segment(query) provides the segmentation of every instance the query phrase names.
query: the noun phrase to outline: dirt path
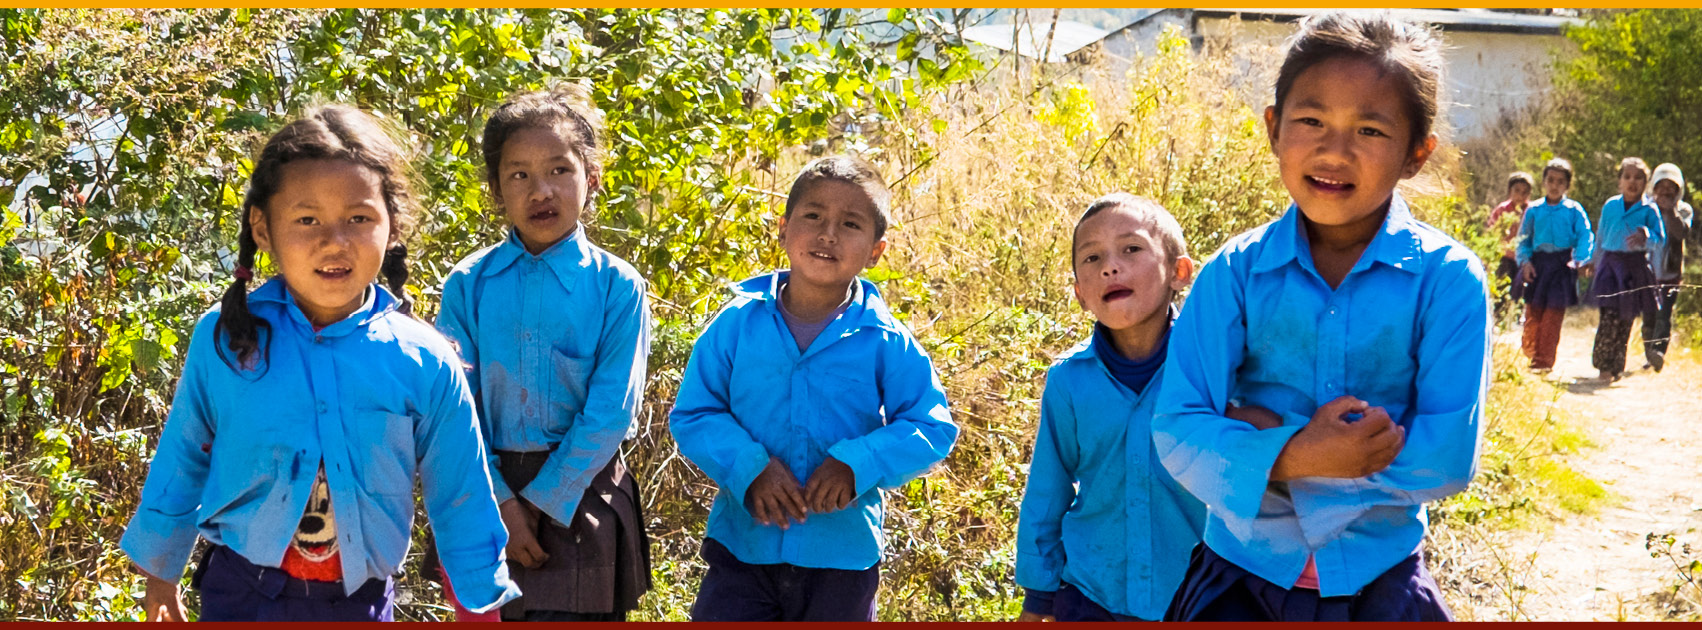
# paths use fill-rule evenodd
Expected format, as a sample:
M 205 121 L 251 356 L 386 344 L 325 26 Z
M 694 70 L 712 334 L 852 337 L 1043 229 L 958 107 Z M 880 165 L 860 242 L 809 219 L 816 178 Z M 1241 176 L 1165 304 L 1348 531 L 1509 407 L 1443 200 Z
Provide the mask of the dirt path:
M 1645 546 L 1647 534 L 1671 533 L 1702 548 L 1702 439 L 1702 366 L 1696 353 L 1673 348 L 1663 373 L 1636 369 L 1644 364 L 1639 336 L 1633 333 L 1634 353 L 1628 355 L 1629 376 L 1609 386 L 1598 385 L 1589 359 L 1595 328 L 1592 314 L 1575 312 L 1568 319 L 1551 379 L 1568 386 L 1560 402 L 1573 418 L 1579 419 L 1597 448 L 1587 449 L 1568 464 L 1601 484 L 1615 496 L 1596 513 L 1588 516 L 1569 515 L 1549 525 L 1496 538 L 1496 556 L 1508 565 L 1507 576 L 1513 585 L 1493 610 L 1477 610 L 1474 618 L 1558 621 L 1601 620 L 1663 620 L 1673 618 L 1675 605 L 1669 595 L 1676 578 L 1671 560 L 1651 557 Z

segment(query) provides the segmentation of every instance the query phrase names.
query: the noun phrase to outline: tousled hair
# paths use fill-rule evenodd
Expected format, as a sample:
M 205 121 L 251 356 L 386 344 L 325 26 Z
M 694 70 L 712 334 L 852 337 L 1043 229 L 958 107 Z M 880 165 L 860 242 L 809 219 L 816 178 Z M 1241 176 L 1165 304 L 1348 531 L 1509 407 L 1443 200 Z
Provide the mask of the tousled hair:
M 1299 31 L 1289 40 L 1285 57 L 1279 72 L 1275 90 L 1275 109 L 1279 119 L 1293 84 L 1304 71 L 1329 60 L 1345 58 L 1367 61 L 1384 73 L 1393 73 L 1398 78 L 1411 130 L 1408 147 L 1415 147 L 1432 133 L 1441 108 L 1440 89 L 1443 83 L 1444 62 L 1441 42 L 1429 27 L 1395 18 L 1384 11 L 1332 11 L 1307 17 L 1300 24 Z
M 269 203 L 284 185 L 283 166 L 293 162 L 311 160 L 341 160 L 369 169 L 379 175 L 382 195 L 390 222 L 390 245 L 386 250 L 379 270 L 399 302 L 398 311 L 412 315 L 412 300 L 405 289 L 409 275 L 405 239 L 417 210 L 405 146 L 393 129 L 374 115 L 347 105 L 332 104 L 312 107 L 274 133 L 267 141 L 256 162 L 240 215 L 239 241 L 236 266 L 249 272 L 238 276 L 222 295 L 220 314 L 215 327 L 216 337 L 228 339 L 228 349 L 236 354 L 234 363 L 224 354 L 227 344 L 219 344 L 220 355 L 235 369 L 245 369 L 268 354 L 260 332 L 271 327 L 264 319 L 254 316 L 248 307 L 248 286 L 258 248 L 250 221 L 251 209 L 257 208 L 269 218 Z

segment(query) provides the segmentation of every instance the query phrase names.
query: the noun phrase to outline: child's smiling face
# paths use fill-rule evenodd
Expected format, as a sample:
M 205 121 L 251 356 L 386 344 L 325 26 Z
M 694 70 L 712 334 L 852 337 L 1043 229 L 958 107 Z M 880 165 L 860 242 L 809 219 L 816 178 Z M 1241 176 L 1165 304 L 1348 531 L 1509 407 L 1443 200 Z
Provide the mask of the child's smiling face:
M 1317 224 L 1331 226 L 1348 225 L 1373 215 L 1389 200 L 1397 181 L 1417 174 L 1435 147 L 1434 136 L 1412 143 L 1413 124 L 1404 105 L 1401 78 L 1362 59 L 1336 57 L 1319 63 L 1299 73 L 1286 96 L 1280 116 L 1274 106 L 1266 109 L 1267 128 L 1283 182 L 1307 219 Z
M 1648 173 L 1644 170 L 1630 165 L 1621 168 L 1618 180 L 1619 191 L 1628 207 L 1640 200 L 1647 185 Z
M 1111 331 L 1123 330 L 1165 315 L 1172 296 L 1186 286 L 1186 272 L 1172 267 L 1156 229 L 1146 221 L 1121 206 L 1102 211 L 1082 222 L 1076 231 L 1073 259 L 1075 280 L 1074 291 L 1079 303 Z
M 577 227 L 582 209 L 599 182 L 595 173 L 589 172 L 579 153 L 564 134 L 548 127 L 529 127 L 514 131 L 503 144 L 494 195 L 510 222 L 515 226 L 526 249 L 533 254 L 538 254 L 571 234 Z
M 808 186 L 795 202 L 789 217 L 780 220 L 779 235 L 790 262 L 790 282 L 822 288 L 847 287 L 862 270 L 876 264 L 887 246 L 887 240 L 876 236 L 877 208 L 862 187 L 845 181 L 825 180 Z
M 1669 179 L 1663 179 L 1653 186 L 1652 192 L 1658 206 L 1664 210 L 1670 210 L 1674 208 L 1680 193 L 1678 185 L 1673 181 Z
M 250 208 L 250 223 L 256 243 L 273 258 L 299 308 L 315 325 L 328 325 L 346 317 L 362 305 L 368 285 L 376 278 L 386 249 L 392 240 L 391 221 L 385 201 L 380 173 L 345 160 L 303 160 L 287 163 L 281 168 L 281 186 L 268 202 L 268 209 Z

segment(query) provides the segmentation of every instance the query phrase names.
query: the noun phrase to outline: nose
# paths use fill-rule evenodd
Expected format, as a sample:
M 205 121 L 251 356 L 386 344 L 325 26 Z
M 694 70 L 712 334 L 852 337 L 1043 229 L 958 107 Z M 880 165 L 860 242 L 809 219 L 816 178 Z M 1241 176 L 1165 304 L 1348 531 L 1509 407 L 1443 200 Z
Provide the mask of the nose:
M 1353 134 L 1347 131 L 1335 130 L 1326 130 L 1319 142 L 1318 153 L 1323 157 L 1339 161 L 1345 160 L 1351 152 L 1351 141 Z
M 531 186 L 528 192 L 528 201 L 533 202 L 545 201 L 552 199 L 556 196 L 556 190 L 550 183 L 541 178 L 534 178 L 529 181 Z

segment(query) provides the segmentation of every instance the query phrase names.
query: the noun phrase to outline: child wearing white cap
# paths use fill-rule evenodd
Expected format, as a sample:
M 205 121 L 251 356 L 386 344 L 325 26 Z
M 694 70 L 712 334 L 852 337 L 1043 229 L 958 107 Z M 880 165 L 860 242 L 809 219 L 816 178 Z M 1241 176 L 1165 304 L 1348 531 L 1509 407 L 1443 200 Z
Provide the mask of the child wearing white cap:
M 1671 163 L 1663 163 L 1655 168 L 1652 178 L 1652 194 L 1661 216 L 1667 235 L 1666 242 L 1653 251 L 1653 269 L 1656 276 L 1660 305 L 1651 317 L 1645 317 L 1643 329 L 1646 357 L 1650 366 L 1658 372 L 1662 368 L 1670 334 L 1674 306 L 1683 276 L 1686 243 L 1691 237 L 1693 209 L 1683 198 L 1685 191 L 1683 175 L 1679 167 Z

